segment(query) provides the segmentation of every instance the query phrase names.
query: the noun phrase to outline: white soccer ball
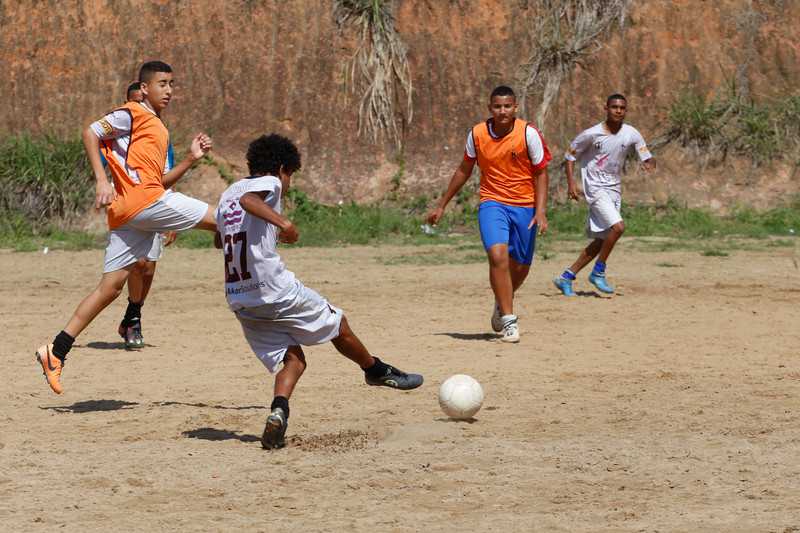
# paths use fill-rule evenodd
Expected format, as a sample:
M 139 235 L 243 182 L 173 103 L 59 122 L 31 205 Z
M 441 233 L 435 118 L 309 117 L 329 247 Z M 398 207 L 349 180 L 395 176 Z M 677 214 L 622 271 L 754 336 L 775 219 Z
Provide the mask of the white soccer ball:
M 481 386 L 478 381 L 468 375 L 460 374 L 452 376 L 443 382 L 439 391 L 439 403 L 444 413 L 451 418 L 461 420 L 470 418 L 478 412 L 482 405 L 484 398 L 484 394 Z

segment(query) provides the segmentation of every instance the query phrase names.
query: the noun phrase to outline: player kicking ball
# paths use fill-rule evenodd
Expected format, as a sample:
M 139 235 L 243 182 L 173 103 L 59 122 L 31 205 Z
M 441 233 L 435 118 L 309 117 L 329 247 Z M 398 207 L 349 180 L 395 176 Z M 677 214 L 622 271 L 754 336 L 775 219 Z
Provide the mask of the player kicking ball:
M 621 203 L 621 171 L 628 151 L 634 147 L 644 169 L 649 172 L 655 167 L 655 161 L 650 153 L 642 136 L 634 127 L 624 123 L 627 107 L 626 98 L 620 94 L 613 94 L 606 99 L 606 120 L 580 133 L 572 142 L 566 156 L 566 171 L 569 198 L 577 200 L 580 192 L 573 177 L 575 160 L 580 160 L 583 193 L 589 206 L 586 230 L 587 237 L 593 239 L 572 265 L 553 281 L 556 287 L 566 296 L 574 296 L 573 283 L 581 269 L 597 257 L 594 267 L 588 279 L 601 293 L 611 294 L 615 291 L 606 278 L 606 265 L 609 255 L 626 228 L 620 213 Z
M 293 142 L 281 135 L 260 136 L 249 145 L 246 157 L 250 176 L 235 183 L 223 192 L 216 213 L 217 233 L 214 244 L 224 252 L 226 296 L 229 306 L 240 322 L 246 339 L 255 354 L 271 373 L 275 373 L 274 396 L 261 441 L 265 449 L 283 448 L 289 415 L 289 401 L 296 384 L 306 368 L 306 359 L 301 345 L 315 345 L 330 341 L 338 351 L 361 367 L 367 384 L 405 390 L 417 388 L 423 383 L 423 376 L 416 374 L 407 374 L 371 355 L 351 329 L 342 311 L 313 290 L 304 286 L 285 266 L 276 250 L 277 242 L 294 243 L 300 238 L 297 229 L 290 220 L 281 214 L 281 196 L 289 189 L 291 175 L 301 167 L 300 153 Z

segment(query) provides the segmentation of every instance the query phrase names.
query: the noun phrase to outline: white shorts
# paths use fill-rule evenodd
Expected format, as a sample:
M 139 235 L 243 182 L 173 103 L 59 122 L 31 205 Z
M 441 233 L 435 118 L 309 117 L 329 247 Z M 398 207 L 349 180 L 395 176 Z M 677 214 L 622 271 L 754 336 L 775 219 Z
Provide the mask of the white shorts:
M 161 243 L 157 233 L 168 231 L 183 231 L 195 227 L 202 219 L 208 211 L 208 204 L 185 195 L 168 190 L 155 202 L 140 212 L 132 219 L 122 226 L 110 231 L 105 256 L 104 273 L 120 270 L 145 257 L 149 260 L 157 260 L 161 253 Z
M 295 297 L 285 301 L 254 307 L 240 309 L 234 312 L 241 324 L 245 337 L 254 353 L 271 373 L 275 373 L 282 362 L 288 347 L 295 345 L 312 345 L 326 343 L 338 336 L 343 314 L 342 310 L 333 306 L 314 290 L 301 285 Z
M 589 213 L 586 224 L 586 234 L 588 238 L 597 239 L 606 239 L 612 226 L 623 220 L 620 213 L 621 207 L 621 195 L 615 191 L 608 190 L 598 192 L 589 207 Z

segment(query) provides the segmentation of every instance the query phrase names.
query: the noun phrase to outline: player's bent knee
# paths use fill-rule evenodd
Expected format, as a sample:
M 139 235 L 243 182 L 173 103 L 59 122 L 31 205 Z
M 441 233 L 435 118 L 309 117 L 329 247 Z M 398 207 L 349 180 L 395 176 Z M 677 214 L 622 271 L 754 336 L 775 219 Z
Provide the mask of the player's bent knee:
M 625 230 L 625 227 L 624 222 L 621 221 L 613 225 L 611 229 L 615 233 L 619 235 L 623 234 Z
M 507 248 L 506 246 L 496 245 L 487 250 L 487 254 L 489 262 L 492 267 L 507 269 L 509 268 L 509 258 Z

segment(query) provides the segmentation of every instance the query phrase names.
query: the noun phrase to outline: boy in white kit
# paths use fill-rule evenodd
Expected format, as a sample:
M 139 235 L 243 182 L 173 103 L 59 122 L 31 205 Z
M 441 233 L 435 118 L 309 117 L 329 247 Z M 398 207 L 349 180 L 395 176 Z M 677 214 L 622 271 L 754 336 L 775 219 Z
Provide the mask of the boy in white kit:
M 583 193 L 589 205 L 589 214 L 586 225 L 587 237 L 594 239 L 581 253 L 574 263 L 552 282 L 566 296 L 575 296 L 572 285 L 578 272 L 597 256 L 597 260 L 588 280 L 601 292 L 609 294 L 615 292 L 606 279 L 606 262 L 616 243 L 626 229 L 620 213 L 621 203 L 621 183 L 620 174 L 628 151 L 634 147 L 644 169 L 650 172 L 655 166 L 655 161 L 650 153 L 642 136 L 634 127 L 623 123 L 627 109 L 626 98 L 620 94 L 613 94 L 606 99 L 606 120 L 580 133 L 572 142 L 566 156 L 566 174 L 568 182 L 568 194 L 571 199 L 578 200 L 579 190 L 573 177 L 575 160 L 580 160 Z
M 264 449 L 283 448 L 289 413 L 289 399 L 296 384 L 307 366 L 302 346 L 332 342 L 338 351 L 359 365 L 364 372 L 366 384 L 408 390 L 421 386 L 424 380 L 420 374 L 407 374 L 371 355 L 351 330 L 341 309 L 335 307 L 313 290 L 304 286 L 285 266 L 276 250 L 277 242 L 294 243 L 300 237 L 294 224 L 281 214 L 281 196 L 289 188 L 291 175 L 301 167 L 300 155 L 295 145 L 287 138 L 274 134 L 260 137 L 249 145 L 247 153 L 248 168 L 251 176 L 238 181 L 223 192 L 216 213 L 218 232 L 214 243 L 224 251 L 226 298 L 231 309 L 240 321 L 245 337 L 256 355 L 272 374 L 276 372 L 274 396 L 261 441 Z

